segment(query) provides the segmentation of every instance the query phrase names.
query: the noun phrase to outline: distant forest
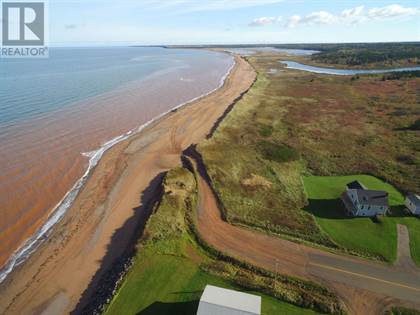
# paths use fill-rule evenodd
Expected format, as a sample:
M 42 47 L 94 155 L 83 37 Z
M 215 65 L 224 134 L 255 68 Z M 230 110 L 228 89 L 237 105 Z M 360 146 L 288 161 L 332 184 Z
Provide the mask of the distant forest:
M 355 66 L 369 64 L 371 63 L 392 64 L 399 61 L 407 61 L 412 64 L 420 64 L 420 43 L 377 43 L 373 44 L 360 44 L 338 45 L 324 49 L 316 49 L 322 52 L 312 56 L 313 60 L 321 63 L 340 64 L 351 66 Z
M 269 47 L 289 49 L 302 49 L 317 50 L 321 52 L 311 56 L 312 60 L 316 62 L 331 64 L 338 64 L 352 66 L 359 66 L 369 64 L 382 64 L 391 65 L 395 63 L 404 62 L 411 64 L 420 64 L 420 42 L 399 42 L 395 43 L 353 43 L 321 44 L 274 44 L 242 45 L 219 45 L 199 46 L 203 47 L 236 48 L 259 47 Z
M 396 62 L 403 61 L 408 61 L 412 64 L 420 64 L 420 42 L 406 42 L 402 43 L 360 43 L 338 44 L 308 44 L 274 45 L 272 47 L 281 48 L 305 49 L 317 50 L 321 52 L 311 56 L 312 60 L 322 63 L 331 64 L 338 64 L 352 66 L 357 66 L 376 63 L 387 64 L 391 65 Z

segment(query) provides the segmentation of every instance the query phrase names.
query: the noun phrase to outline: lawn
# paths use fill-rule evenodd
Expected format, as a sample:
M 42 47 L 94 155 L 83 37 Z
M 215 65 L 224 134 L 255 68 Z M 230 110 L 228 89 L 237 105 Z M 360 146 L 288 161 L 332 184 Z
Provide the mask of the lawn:
M 105 314 L 115 314 L 164 315 L 174 315 L 178 314 L 183 315 L 196 314 L 200 296 L 206 284 L 210 284 L 222 287 L 244 291 L 228 281 L 202 271 L 192 259 L 167 255 L 154 255 L 150 252 L 139 260 L 130 272 L 118 294 Z M 319 314 L 311 310 L 300 308 L 257 292 L 248 292 L 262 296 L 262 314 L 309 314 Z
M 215 259 L 209 256 L 207 252 L 198 245 L 188 228 L 186 213 L 195 209 L 196 199 L 196 188 L 194 176 L 185 169 L 178 168 L 169 172 L 164 182 L 165 192 L 162 201 L 149 220 L 143 237 L 138 246 L 138 250 L 134 264 L 126 276 L 121 286 L 108 307 L 105 314 L 109 315 L 113 314 L 165 315 L 195 315 L 202 292 L 207 284 L 249 292 L 262 297 L 262 314 L 319 314 L 312 310 L 298 307 L 267 295 L 245 289 L 248 285 L 273 288 L 273 280 L 260 275 L 256 275 L 249 271 Z M 297 291 L 290 290 L 278 280 L 277 287 L 292 296 L 301 297 Z M 236 283 L 240 280 L 243 285 L 239 287 Z
M 420 243 L 420 220 L 417 218 L 405 216 L 402 205 L 404 201 L 404 197 L 393 186 L 382 181 L 372 176 L 364 175 L 355 175 L 353 176 L 308 176 L 303 178 L 304 183 L 309 202 L 306 210 L 314 214 L 317 221 L 323 230 L 338 244 L 345 248 L 366 256 L 373 256 L 384 260 L 388 262 L 392 262 L 396 259 L 397 249 L 397 235 L 396 224 L 398 223 L 407 225 L 410 234 L 412 255 L 417 264 L 420 264 L 420 257 L 419 253 Z M 345 189 L 345 185 L 354 180 L 358 180 L 364 184 L 368 189 L 384 190 L 389 193 L 389 201 L 391 208 L 391 214 L 380 219 L 378 223 L 369 218 L 351 218 L 346 215 L 344 208 L 339 199 L 340 195 Z

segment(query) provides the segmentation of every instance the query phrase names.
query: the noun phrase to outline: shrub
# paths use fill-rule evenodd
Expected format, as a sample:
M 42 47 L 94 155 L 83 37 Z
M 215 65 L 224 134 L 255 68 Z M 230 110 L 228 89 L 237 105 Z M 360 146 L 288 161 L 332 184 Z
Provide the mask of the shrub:
M 420 119 L 417 119 L 412 125 L 407 128 L 410 130 L 420 130 Z
M 258 150 L 260 151 L 264 159 L 277 162 L 288 162 L 296 160 L 300 158 L 299 154 L 293 149 L 283 144 L 278 144 L 267 141 L 260 141 L 257 145 Z
M 259 132 L 260 136 L 265 137 L 270 137 L 272 135 L 273 131 L 273 127 L 268 125 L 262 125 L 259 130 Z

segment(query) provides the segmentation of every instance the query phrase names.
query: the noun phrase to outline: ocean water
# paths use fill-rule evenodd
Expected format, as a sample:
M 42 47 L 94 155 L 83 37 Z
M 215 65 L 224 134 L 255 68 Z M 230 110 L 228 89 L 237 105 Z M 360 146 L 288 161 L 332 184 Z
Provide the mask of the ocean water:
M 116 47 L 112 48 L 52 48 L 48 59 L 0 59 L 0 281 L 33 251 L 55 223 L 62 217 L 82 186 L 89 172 L 96 164 L 106 150 L 172 109 L 212 91 L 220 86 L 233 64 L 233 59 L 229 54 L 196 50 L 132 47 Z
M 343 75 L 371 74 L 378 74 L 392 72 L 415 71 L 420 70 L 420 67 L 410 67 L 387 69 L 339 69 L 333 68 L 319 67 L 307 65 L 292 61 L 279 61 L 283 64 L 286 64 L 286 68 L 299 70 L 316 73 L 322 74 Z

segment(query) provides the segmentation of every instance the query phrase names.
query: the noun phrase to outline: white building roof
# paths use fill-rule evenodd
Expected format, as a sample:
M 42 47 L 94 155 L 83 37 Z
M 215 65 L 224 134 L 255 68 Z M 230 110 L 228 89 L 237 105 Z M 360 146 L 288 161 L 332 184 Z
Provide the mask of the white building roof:
M 197 315 L 212 315 L 216 314 L 231 315 L 261 315 L 261 297 L 259 296 L 218 287 L 207 285 L 201 297 L 198 310 Z

